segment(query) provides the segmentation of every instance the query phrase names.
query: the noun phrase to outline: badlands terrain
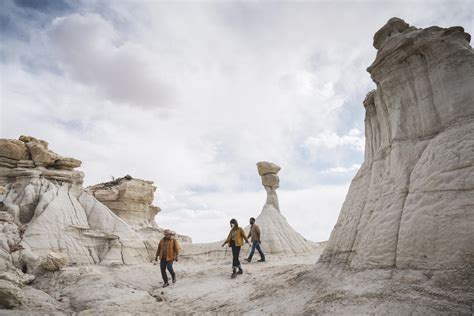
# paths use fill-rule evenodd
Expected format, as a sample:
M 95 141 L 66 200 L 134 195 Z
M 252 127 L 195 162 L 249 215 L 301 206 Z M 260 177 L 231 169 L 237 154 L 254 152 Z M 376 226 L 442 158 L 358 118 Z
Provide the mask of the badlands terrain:
M 474 52 L 470 44 L 470 35 L 461 27 L 419 29 L 393 17 L 375 34 L 373 44 L 377 51 L 376 59 L 367 69 L 377 88 L 368 93 L 363 105 L 365 109 L 365 160 L 352 182 L 337 222 L 327 243 L 309 242 L 288 224 L 278 202 L 279 166 L 265 161 L 257 163 L 256 182 L 259 176 L 267 194 L 262 211 L 256 221 L 261 226 L 268 262 L 245 264 L 243 275 L 230 279 L 230 249 L 220 247 L 221 242 L 195 245 L 190 237 L 176 234 L 182 246 L 180 260 L 175 265 L 178 282 L 165 289 L 161 288 L 159 269 L 152 262 L 158 241 L 163 235 L 158 207 L 152 204 L 155 188 L 152 181 L 137 179 L 130 176 L 84 188 L 80 160 L 61 156 L 49 150 L 47 142 L 30 136 L 0 140 L 0 315 L 53 314 L 225 314 L 412 315 L 472 315 L 474 311 Z M 241 259 L 249 249 L 244 247 Z

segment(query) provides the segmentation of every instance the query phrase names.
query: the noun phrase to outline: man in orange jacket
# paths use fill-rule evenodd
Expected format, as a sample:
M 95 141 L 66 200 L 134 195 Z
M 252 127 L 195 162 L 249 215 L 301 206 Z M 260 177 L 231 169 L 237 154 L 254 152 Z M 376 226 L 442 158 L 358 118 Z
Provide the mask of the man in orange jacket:
M 176 277 L 175 273 L 173 269 L 173 262 L 178 260 L 179 249 L 179 245 L 178 241 L 174 238 L 171 237 L 175 234 L 171 231 L 167 229 L 164 232 L 164 237 L 160 240 L 158 248 L 156 253 L 155 260 L 156 262 L 160 257 L 160 268 L 162 276 L 164 282 L 163 287 L 169 286 L 168 277 L 166 271 L 167 269 L 171 275 L 173 284 L 176 282 Z

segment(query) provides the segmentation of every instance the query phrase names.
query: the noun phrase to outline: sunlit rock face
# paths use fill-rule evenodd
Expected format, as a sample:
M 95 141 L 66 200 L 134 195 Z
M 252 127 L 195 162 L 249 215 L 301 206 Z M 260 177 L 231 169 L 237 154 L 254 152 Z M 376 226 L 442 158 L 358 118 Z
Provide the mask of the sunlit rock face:
M 0 213 L 3 217 L 13 219 L 9 222 L 11 227 L 17 226 L 21 231 L 16 241 L 5 250 L 10 261 L 15 263 L 17 267 L 24 266 L 29 271 L 36 271 L 40 267 L 40 262 L 52 252 L 65 255 L 64 261 L 70 264 L 133 264 L 147 262 L 149 258 L 144 241 L 134 230 L 92 195 L 84 191 L 82 186 L 84 173 L 73 169 L 81 166 L 81 161 L 73 158 L 65 158 L 48 149 L 48 143 L 31 137 L 23 136 L 18 140 L 0 139 L 0 185 L 2 189 L 0 193 L 1 203 Z M 9 238 L 11 244 L 15 239 Z
M 378 50 L 376 58 L 368 70 L 377 88 L 368 94 L 364 102 L 366 143 L 365 160 L 353 181 L 327 246 L 319 262 L 324 263 L 341 263 L 354 268 L 387 267 L 442 270 L 472 268 L 474 260 L 474 74 L 474 52 L 469 44 L 470 36 L 461 27 L 416 29 L 398 18 L 393 18 L 374 36 L 374 45 Z

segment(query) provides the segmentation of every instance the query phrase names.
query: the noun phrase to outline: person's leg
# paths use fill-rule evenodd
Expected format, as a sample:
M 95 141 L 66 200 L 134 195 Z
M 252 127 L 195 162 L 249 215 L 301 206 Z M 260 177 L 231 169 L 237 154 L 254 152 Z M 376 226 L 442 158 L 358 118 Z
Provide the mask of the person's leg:
M 239 271 L 237 272 L 240 274 L 242 274 L 243 270 L 242 270 L 239 258 L 241 247 L 242 246 L 238 246 L 236 250 L 236 265 Z
M 165 284 L 168 284 L 168 277 L 166 273 L 166 268 L 167 264 L 166 260 L 161 260 L 160 263 L 160 268 L 162 277 Z
M 234 271 L 236 269 L 238 265 L 237 260 L 238 262 L 238 258 L 237 247 L 233 245 L 231 246 L 232 250 L 232 254 L 233 258 L 232 265 Z
M 265 261 L 265 256 L 262 249 L 261 250 L 260 242 L 257 242 L 257 247 L 256 245 L 257 250 L 259 253 L 261 257 L 261 260 L 264 261 Z
M 251 250 L 249 255 L 247 259 L 248 262 L 251 262 L 253 255 L 254 255 L 257 244 L 257 241 L 253 241 L 252 244 Z
M 237 248 L 233 243 L 231 246 L 233 259 L 232 260 L 232 277 L 233 279 L 236 275 L 237 265 Z
M 173 283 L 175 282 L 176 278 L 176 277 L 173 267 L 173 261 L 168 261 L 167 264 L 167 269 L 170 273 L 172 278 Z

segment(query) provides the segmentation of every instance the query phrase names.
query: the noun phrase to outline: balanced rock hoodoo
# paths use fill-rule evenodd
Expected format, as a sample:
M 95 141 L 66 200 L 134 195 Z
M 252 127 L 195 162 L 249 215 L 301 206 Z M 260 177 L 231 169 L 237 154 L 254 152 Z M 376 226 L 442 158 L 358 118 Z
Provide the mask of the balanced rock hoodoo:
M 280 211 L 278 197 L 276 191 L 279 187 L 279 178 L 278 173 L 281 168 L 276 164 L 262 161 L 257 163 L 257 170 L 262 179 L 262 183 L 267 193 L 266 201 L 260 214 L 256 220 L 262 231 L 262 241 L 265 251 L 272 254 L 287 253 L 302 253 L 314 250 L 315 244 L 305 239 L 290 226 L 285 218 Z

